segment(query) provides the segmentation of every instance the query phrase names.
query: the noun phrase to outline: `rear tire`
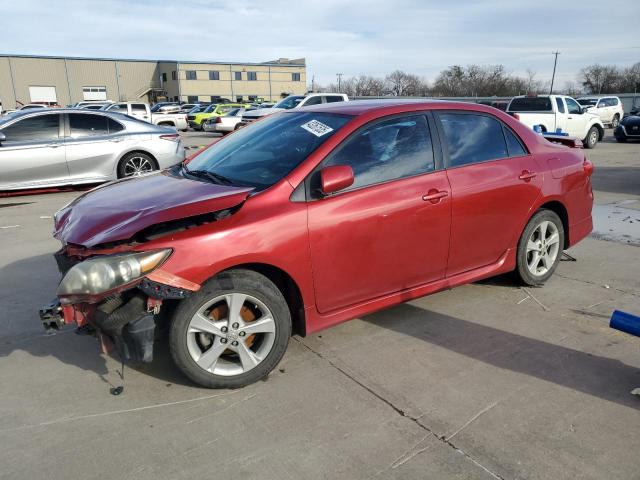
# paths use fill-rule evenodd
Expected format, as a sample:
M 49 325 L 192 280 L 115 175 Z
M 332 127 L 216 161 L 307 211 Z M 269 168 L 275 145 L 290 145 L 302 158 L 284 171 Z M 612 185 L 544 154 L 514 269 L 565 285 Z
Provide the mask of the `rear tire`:
M 591 149 L 595 147 L 598 141 L 599 137 L 599 131 L 597 127 L 593 126 L 589 130 L 586 137 L 583 141 L 583 146 L 587 149 Z
M 611 126 L 614 130 L 619 125 L 619 121 L 620 119 L 618 114 L 615 114 L 613 118 L 611 124 Z
M 202 288 L 180 303 L 173 314 L 169 339 L 170 352 L 177 366 L 186 376 L 199 385 L 209 388 L 239 388 L 263 379 L 277 366 L 286 351 L 291 333 L 291 318 L 288 304 L 279 289 L 266 277 L 251 270 L 232 270 L 219 274 L 205 283 Z
M 132 152 L 125 155 L 118 164 L 117 172 L 118 178 L 122 178 L 134 176 L 138 176 L 158 170 L 159 166 L 153 157 L 145 153 L 139 152 Z
M 516 273 L 519 279 L 523 284 L 531 286 L 542 285 L 552 276 L 560 260 L 564 246 L 565 233 L 562 221 L 556 213 L 550 210 L 543 209 L 534 214 L 525 228 L 518 243 L 516 263 Z

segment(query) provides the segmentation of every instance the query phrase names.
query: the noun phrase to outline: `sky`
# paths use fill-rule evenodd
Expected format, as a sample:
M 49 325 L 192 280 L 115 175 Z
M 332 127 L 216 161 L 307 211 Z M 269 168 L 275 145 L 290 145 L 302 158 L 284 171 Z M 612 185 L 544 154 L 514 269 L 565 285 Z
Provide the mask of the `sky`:
M 336 73 L 343 73 L 345 77 L 362 74 L 383 76 L 398 68 L 433 81 L 440 71 L 452 65 L 483 64 L 502 64 L 513 74 L 524 75 L 528 69 L 535 71 L 539 80 L 549 80 L 553 69 L 553 52 L 559 50 L 556 84 L 574 80 L 581 67 L 594 63 L 628 66 L 640 61 L 640 0 L 572 0 L 566 1 L 474 0 L 370 0 L 366 1 L 308 0 L 116 0 L 84 1 L 0 0 L 2 14 L 0 18 L 0 53 L 177 60 L 258 62 L 284 57 L 306 57 L 308 79 L 324 85 L 336 81 Z

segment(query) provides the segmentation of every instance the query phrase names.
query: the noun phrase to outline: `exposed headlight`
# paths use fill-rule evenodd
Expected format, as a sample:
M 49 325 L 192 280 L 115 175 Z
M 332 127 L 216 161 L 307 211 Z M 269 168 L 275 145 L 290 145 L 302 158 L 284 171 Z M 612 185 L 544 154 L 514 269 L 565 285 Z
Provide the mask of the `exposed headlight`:
M 67 273 L 58 287 L 57 294 L 61 296 L 70 295 L 97 295 L 127 284 L 151 272 L 163 263 L 171 253 L 171 249 L 165 249 L 156 251 L 109 255 L 92 258 L 75 265 Z

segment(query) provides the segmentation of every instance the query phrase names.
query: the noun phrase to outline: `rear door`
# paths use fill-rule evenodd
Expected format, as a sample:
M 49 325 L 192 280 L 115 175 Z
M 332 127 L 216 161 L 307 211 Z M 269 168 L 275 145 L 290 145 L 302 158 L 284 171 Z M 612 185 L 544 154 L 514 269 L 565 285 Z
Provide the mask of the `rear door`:
M 130 103 L 130 115 L 143 121 L 150 122 L 150 114 L 147 105 L 143 103 Z
M 437 113 L 448 178 L 451 185 L 452 197 L 451 245 L 447 270 L 447 277 L 495 263 L 510 249 L 515 248 L 522 229 L 540 192 L 542 178 L 534 159 L 527 151 L 523 143 L 510 128 L 491 115 L 477 112 L 445 111 Z
M 65 159 L 65 150 L 63 141 L 61 115 L 57 113 L 44 113 L 20 119 L 15 122 L 4 127 L 0 130 L 6 137 L 6 141 L 0 145 L 0 190 L 10 188 L 58 185 L 66 183 L 69 178 L 69 173 Z
M 82 181 L 94 179 L 101 180 L 115 178 L 115 165 L 123 148 L 126 136 L 121 135 L 124 128 L 121 124 L 106 115 L 90 113 L 69 113 L 68 116 L 65 141 L 67 162 L 71 179 L 77 181 Z
M 449 243 L 451 204 L 446 173 L 440 168 L 434 150 L 427 116 L 411 114 L 376 120 L 353 133 L 320 166 L 349 165 L 354 170 L 355 182 L 350 188 L 324 198 L 316 197 L 308 203 L 308 227 L 316 301 L 319 312 L 325 313 L 443 278 L 445 273 Z M 310 178 L 309 194 L 317 192 L 318 170 Z

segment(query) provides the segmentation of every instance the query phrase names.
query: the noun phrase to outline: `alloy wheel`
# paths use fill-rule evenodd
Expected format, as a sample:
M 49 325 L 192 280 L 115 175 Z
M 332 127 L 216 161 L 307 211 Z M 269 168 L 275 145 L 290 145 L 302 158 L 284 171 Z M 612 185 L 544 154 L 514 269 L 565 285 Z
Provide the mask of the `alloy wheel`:
M 527 243 L 526 256 L 527 267 L 530 273 L 537 277 L 545 275 L 553 266 L 557 258 L 560 251 L 560 238 L 558 230 L 555 224 L 551 221 L 543 220 L 532 232 Z
M 134 176 L 138 176 L 154 171 L 155 169 L 153 165 L 149 159 L 141 156 L 133 156 L 127 160 L 124 166 L 124 176 L 127 177 Z
M 272 314 L 265 304 L 253 296 L 238 292 L 234 292 L 219 296 L 205 303 L 191 319 L 187 331 L 187 348 L 191 357 L 200 368 L 215 375 L 228 376 L 240 375 L 256 367 L 265 359 L 272 349 L 275 341 L 276 323 Z
M 588 143 L 592 146 L 596 145 L 598 138 L 598 132 L 595 130 L 593 130 L 589 135 Z

